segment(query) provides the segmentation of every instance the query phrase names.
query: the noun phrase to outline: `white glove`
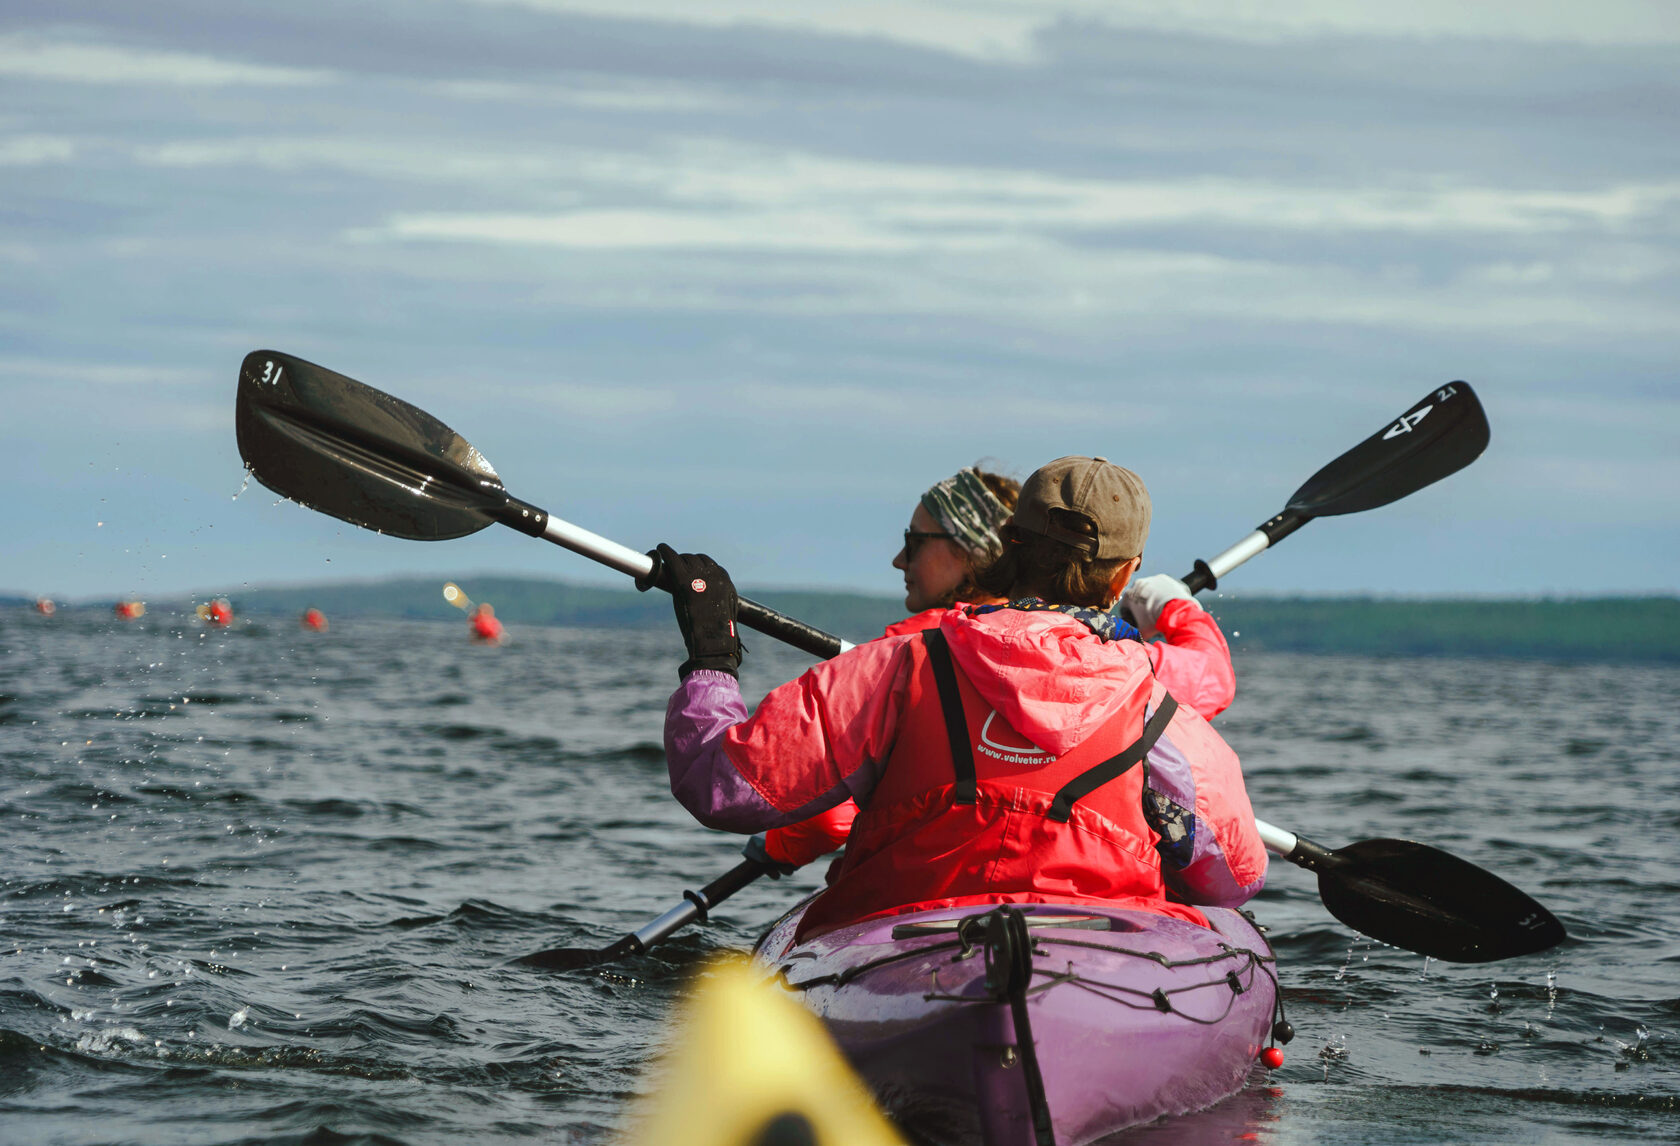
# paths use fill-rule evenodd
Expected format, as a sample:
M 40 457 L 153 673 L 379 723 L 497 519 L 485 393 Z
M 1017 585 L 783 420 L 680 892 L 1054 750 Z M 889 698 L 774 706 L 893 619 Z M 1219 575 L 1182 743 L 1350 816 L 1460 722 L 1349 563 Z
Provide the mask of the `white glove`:
M 1158 574 L 1130 580 L 1121 594 L 1120 603 L 1122 615 L 1130 619 L 1146 641 L 1158 636 L 1157 623 L 1162 612 L 1169 603 L 1175 600 L 1185 600 L 1200 608 L 1186 584 L 1170 575 Z

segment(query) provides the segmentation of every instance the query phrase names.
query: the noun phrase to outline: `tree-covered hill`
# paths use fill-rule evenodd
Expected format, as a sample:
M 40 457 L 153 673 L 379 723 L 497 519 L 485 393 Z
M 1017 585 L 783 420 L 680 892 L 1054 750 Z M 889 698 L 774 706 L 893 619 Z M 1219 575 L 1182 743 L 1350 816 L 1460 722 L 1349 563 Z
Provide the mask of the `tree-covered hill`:
M 1485 599 L 1294 598 L 1221 594 L 1204 600 L 1231 639 L 1234 651 L 1254 650 L 1437 656 L 1464 656 L 1680 662 L 1680 598 L 1670 596 L 1563 599 Z M 507 624 L 645 628 L 671 624 L 669 601 L 663 594 L 531 578 L 462 576 L 456 580 L 471 599 L 492 602 Z M 367 616 L 448 619 L 462 616 L 441 597 L 441 578 L 405 578 L 376 582 L 244 590 L 232 596 L 239 616 L 295 615 L 310 607 L 321 608 L 333 619 Z M 745 596 L 853 641 L 869 639 L 904 614 L 898 597 L 823 591 L 744 588 Z
M 1415 599 L 1224 597 L 1205 602 L 1220 622 L 1235 649 L 1438 656 L 1497 656 L 1529 659 L 1663 661 L 1680 663 L 1680 597 L 1635 597 L 1564 599 L 1419 600 Z

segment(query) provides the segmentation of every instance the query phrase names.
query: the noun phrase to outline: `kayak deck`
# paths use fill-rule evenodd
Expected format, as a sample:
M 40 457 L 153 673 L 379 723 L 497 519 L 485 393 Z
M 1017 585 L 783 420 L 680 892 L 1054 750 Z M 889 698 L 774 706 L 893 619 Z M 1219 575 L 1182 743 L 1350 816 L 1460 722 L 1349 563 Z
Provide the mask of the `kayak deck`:
M 979 1141 L 995 1146 L 1043 1141 L 1034 1125 L 1035 1106 L 1045 1107 L 1057 1146 L 1080 1146 L 1144 1121 L 1206 1107 L 1241 1088 L 1267 1039 L 1278 994 L 1273 955 L 1252 919 L 1235 910 L 1207 909 L 1212 929 L 1149 912 L 1078 905 L 1023 904 L 1013 1005 L 1008 995 L 994 909 L 969 907 L 906 914 L 865 921 L 797 944 L 792 941 L 804 905 L 779 921 L 759 941 L 754 955 L 823 1022 L 889 1114 L 916 1140 L 936 1144 Z M 1030 1075 L 1041 1078 L 1042 1103 L 1035 1104 Z M 1030 1033 L 1029 1052 L 1023 1052 L 1022 1022 Z

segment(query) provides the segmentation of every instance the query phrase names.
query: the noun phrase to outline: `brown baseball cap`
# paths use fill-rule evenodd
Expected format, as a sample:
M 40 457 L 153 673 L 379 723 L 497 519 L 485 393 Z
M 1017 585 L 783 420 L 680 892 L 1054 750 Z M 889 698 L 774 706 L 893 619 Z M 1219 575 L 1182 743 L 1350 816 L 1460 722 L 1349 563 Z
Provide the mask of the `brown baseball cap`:
M 1016 528 L 1069 544 L 1100 560 L 1128 559 L 1142 554 L 1151 519 L 1151 501 L 1143 480 L 1135 473 L 1102 457 L 1064 456 L 1038 469 L 1023 483 L 1010 524 Z M 1097 527 L 1095 539 L 1051 524 L 1050 510 L 1068 510 L 1087 518 Z

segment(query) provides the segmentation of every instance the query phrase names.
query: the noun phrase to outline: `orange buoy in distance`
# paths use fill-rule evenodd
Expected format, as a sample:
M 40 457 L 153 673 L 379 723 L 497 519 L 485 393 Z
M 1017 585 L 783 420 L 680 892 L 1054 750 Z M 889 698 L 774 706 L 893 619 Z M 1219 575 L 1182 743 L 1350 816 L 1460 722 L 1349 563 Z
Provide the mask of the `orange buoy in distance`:
M 328 623 L 326 616 L 319 608 L 310 607 L 304 612 L 300 619 L 301 626 L 309 631 L 318 632 L 327 631 Z
M 231 624 L 233 617 L 233 611 L 230 602 L 225 598 L 218 598 L 210 603 L 197 606 L 197 612 L 199 617 L 208 624 L 223 626 Z
M 146 607 L 144 603 L 138 600 L 121 600 L 116 603 L 113 608 L 114 615 L 121 620 L 130 621 L 139 619 L 145 615 Z
M 34 606 L 35 611 L 39 614 L 45 616 L 51 616 L 55 614 L 56 610 L 56 605 L 54 601 L 49 598 L 41 597 L 36 599 Z
M 460 587 L 451 581 L 442 586 L 444 599 L 467 614 L 469 620 L 471 639 L 477 643 L 500 644 L 506 639 L 505 629 L 500 621 L 494 616 L 494 608 L 488 603 L 474 603 Z
M 480 603 L 473 608 L 470 618 L 472 637 L 476 642 L 497 644 L 505 638 L 505 631 L 501 622 L 495 617 L 493 607 L 488 603 Z

